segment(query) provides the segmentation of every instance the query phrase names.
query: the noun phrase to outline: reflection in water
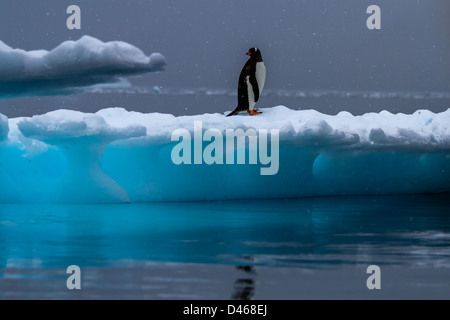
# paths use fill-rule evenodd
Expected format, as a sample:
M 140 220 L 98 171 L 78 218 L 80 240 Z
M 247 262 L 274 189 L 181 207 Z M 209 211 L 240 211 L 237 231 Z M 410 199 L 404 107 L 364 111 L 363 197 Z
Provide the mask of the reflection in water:
M 124 259 L 139 261 L 156 261 L 190 263 L 213 263 L 239 265 L 264 265 L 268 266 L 307 267 L 315 264 L 381 262 L 388 256 L 391 263 L 398 264 L 409 263 L 422 257 L 426 260 L 450 258 L 450 253 L 440 249 L 449 245 L 449 234 L 450 218 L 448 211 L 450 200 L 447 195 L 437 196 L 410 196 L 296 199 L 292 200 L 203 202 L 183 203 L 156 203 L 121 205 L 0 205 L 0 267 L 6 265 L 6 260 L 32 259 L 41 261 L 43 267 L 57 267 L 77 264 L 108 266 L 112 261 Z M 251 264 L 245 257 L 252 256 Z
M 13 273 L 15 278 L 27 277 L 26 273 L 15 272 L 21 268 L 31 268 L 35 270 L 64 269 L 73 264 L 102 271 L 93 274 L 101 274 L 126 260 L 131 266 L 149 262 L 168 263 L 234 266 L 239 275 L 227 281 L 233 285 L 232 299 L 251 299 L 258 296 L 261 289 L 260 277 L 261 267 L 270 268 L 319 269 L 373 264 L 425 268 L 436 270 L 450 265 L 450 216 L 448 212 L 450 197 L 441 195 L 369 197 L 313 198 L 282 200 L 232 201 L 180 203 L 149 203 L 122 205 L 23 205 L 0 204 L 0 282 Z M 137 288 L 140 284 L 139 275 L 132 278 Z
M 232 296 L 232 299 L 239 300 L 251 300 L 253 297 L 255 293 L 255 282 L 253 279 L 249 278 L 243 278 L 241 279 L 237 279 L 234 286 L 235 291 Z
M 240 265 L 294 266 L 306 266 L 318 263 L 351 263 L 381 259 L 389 254 L 391 263 L 409 263 L 408 259 L 435 257 L 435 251 L 449 259 L 449 255 L 439 249 L 448 245 L 450 218 L 448 211 L 450 200 L 447 196 L 404 196 L 398 197 L 321 198 L 266 201 L 245 201 L 178 203 L 158 203 L 119 205 L 0 205 L 0 262 L 4 267 L 6 259 L 39 259 L 45 267 L 56 267 L 79 263 L 102 266 L 118 259 L 143 260 L 190 263 L 214 263 Z M 244 256 L 253 256 L 250 265 Z
M 234 284 L 234 290 L 233 294 L 231 298 L 237 300 L 250 300 L 254 297 L 255 293 L 255 287 L 256 285 L 254 277 L 256 276 L 256 270 L 255 266 L 251 265 L 242 265 L 235 268 L 243 272 L 242 276 L 237 279 Z M 254 260 L 252 256 L 244 257 L 246 259 L 252 261 Z

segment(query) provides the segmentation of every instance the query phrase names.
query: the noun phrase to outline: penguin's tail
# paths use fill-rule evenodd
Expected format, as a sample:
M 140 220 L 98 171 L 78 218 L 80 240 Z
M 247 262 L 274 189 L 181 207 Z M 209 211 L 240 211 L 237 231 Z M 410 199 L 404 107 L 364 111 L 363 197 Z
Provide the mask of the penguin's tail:
M 237 108 L 226 116 L 227 117 L 232 116 L 237 114 L 241 111 L 237 106 Z

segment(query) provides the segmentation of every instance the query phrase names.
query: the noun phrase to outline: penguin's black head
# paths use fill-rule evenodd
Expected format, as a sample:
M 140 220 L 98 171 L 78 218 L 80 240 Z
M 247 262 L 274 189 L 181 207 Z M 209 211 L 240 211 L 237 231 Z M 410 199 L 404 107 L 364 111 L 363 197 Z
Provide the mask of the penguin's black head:
M 253 48 L 250 48 L 246 54 L 247 55 L 251 56 L 252 55 L 257 52 L 259 52 L 259 49 L 255 47 L 251 47 Z
M 251 47 L 253 48 L 250 48 L 246 54 L 246 55 L 250 56 L 251 59 L 254 59 L 258 61 L 262 61 L 262 58 L 260 50 L 256 47 Z

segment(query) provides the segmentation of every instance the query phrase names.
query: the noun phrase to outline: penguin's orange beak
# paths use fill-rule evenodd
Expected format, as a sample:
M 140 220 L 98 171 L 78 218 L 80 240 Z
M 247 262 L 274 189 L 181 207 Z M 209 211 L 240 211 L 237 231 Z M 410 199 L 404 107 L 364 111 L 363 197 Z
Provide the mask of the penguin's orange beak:
M 252 53 L 250 51 L 245 54 L 249 56 L 252 54 Z

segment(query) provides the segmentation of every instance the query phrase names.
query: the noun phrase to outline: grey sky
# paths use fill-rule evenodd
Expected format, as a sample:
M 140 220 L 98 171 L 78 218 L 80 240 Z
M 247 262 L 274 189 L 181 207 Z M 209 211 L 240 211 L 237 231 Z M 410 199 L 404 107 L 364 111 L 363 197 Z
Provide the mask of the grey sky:
M 448 91 L 450 87 L 450 3 L 446 0 L 404 0 L 392 1 L 384 0 L 370 1 L 358 0 L 336 1 L 291 0 L 225 1 L 200 0 L 178 1 L 157 0 L 153 1 L 87 0 L 65 0 L 41 1 L 18 0 L 14 1 L 2 1 L 0 5 L 0 39 L 10 46 L 26 49 L 52 49 L 66 39 L 78 39 L 83 33 L 96 37 L 103 41 L 120 40 L 128 42 L 142 49 L 147 54 L 157 51 L 165 54 L 168 64 L 167 71 L 158 75 L 150 74 L 132 83 L 151 83 L 174 87 L 207 87 L 234 88 L 241 68 L 246 59 L 245 53 L 249 46 L 257 46 L 261 49 L 268 71 L 266 86 L 273 88 L 363 90 L 417 90 Z M 66 29 L 66 7 L 71 4 L 80 5 L 82 16 L 82 29 L 78 31 Z M 382 30 L 371 30 L 366 29 L 366 7 L 374 3 L 381 7 Z

